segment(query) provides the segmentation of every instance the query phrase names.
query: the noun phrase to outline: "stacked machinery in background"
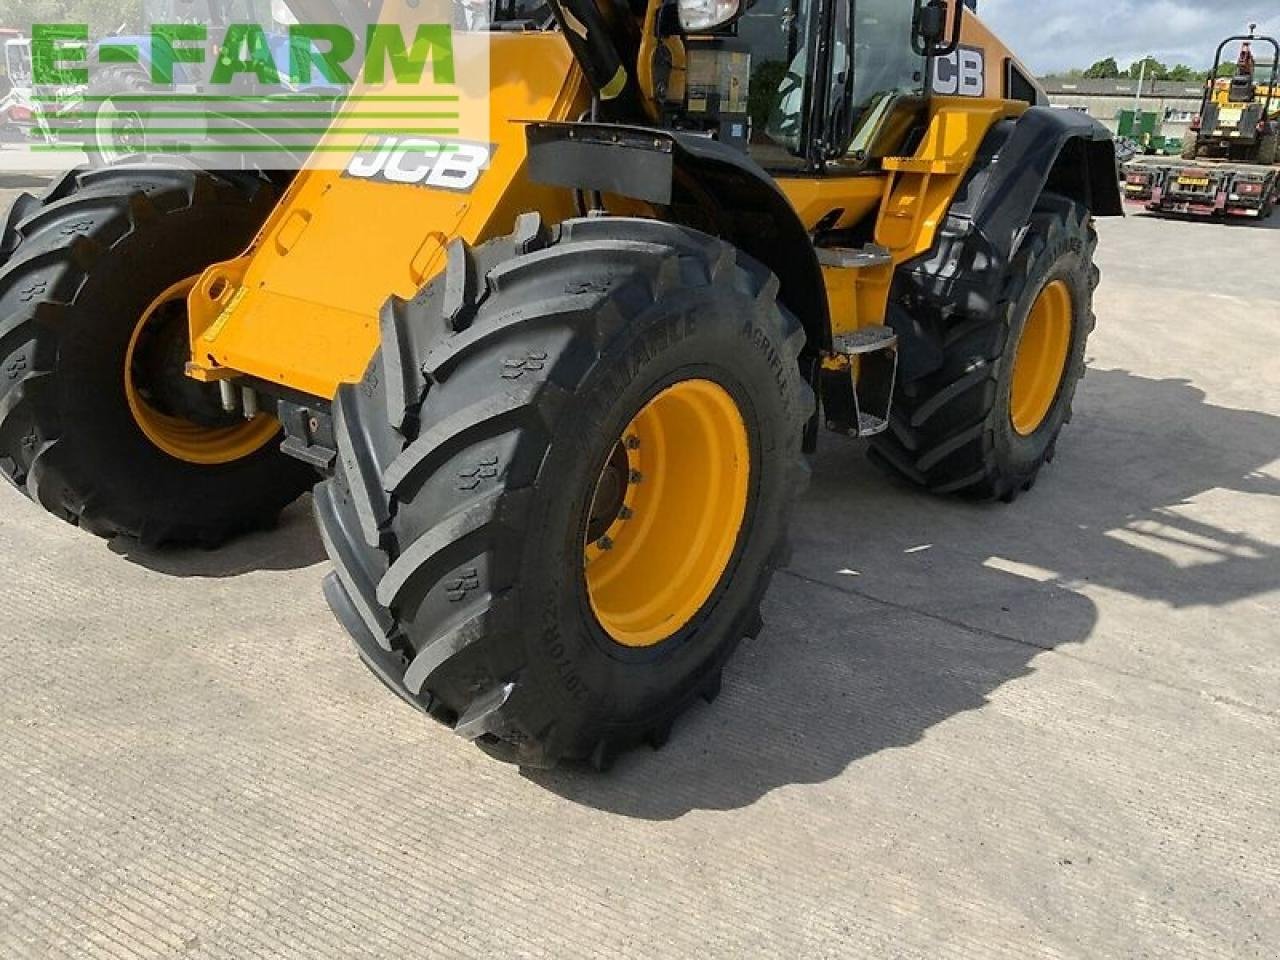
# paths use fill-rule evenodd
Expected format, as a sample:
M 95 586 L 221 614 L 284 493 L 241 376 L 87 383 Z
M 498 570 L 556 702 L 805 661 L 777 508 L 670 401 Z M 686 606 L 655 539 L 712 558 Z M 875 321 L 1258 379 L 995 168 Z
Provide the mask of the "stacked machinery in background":
M 1125 197 L 1151 211 L 1217 217 L 1268 218 L 1280 202 L 1280 168 L 1277 163 L 1280 140 L 1280 42 L 1271 37 L 1257 37 L 1255 24 L 1248 35 L 1228 38 L 1218 47 L 1198 117 L 1184 143 L 1182 160 L 1142 157 L 1125 166 Z M 1240 47 L 1233 75 L 1219 76 L 1227 49 L 1238 42 Z M 1270 63 L 1258 63 L 1253 51 L 1258 44 L 1270 47 Z

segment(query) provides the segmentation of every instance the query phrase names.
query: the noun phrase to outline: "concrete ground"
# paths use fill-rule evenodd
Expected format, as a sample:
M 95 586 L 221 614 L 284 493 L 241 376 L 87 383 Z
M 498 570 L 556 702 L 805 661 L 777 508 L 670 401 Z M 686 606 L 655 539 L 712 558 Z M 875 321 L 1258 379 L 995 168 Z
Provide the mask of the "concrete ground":
M 569 771 L 522 776 L 411 712 L 365 672 L 327 611 L 318 588 L 326 564 L 305 503 L 290 512 L 282 528 L 214 552 L 151 553 L 128 541 L 106 545 L 44 516 L 7 487 L 0 490 L 0 955 L 7 957 L 563 957 L 1276 958 L 1280 950 L 1280 229 L 1134 219 L 1102 223 L 1100 321 L 1075 417 L 1038 488 L 1011 508 L 939 501 L 883 480 L 856 445 L 827 436 L 795 528 L 796 558 L 769 594 L 766 631 L 733 661 L 721 700 L 686 716 L 666 750 L 629 754 L 608 777 Z

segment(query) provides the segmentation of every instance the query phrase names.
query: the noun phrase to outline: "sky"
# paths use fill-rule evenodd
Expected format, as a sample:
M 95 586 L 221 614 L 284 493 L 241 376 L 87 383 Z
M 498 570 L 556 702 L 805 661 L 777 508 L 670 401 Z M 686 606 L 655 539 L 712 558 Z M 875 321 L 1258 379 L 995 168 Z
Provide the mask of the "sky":
M 1258 22 L 1260 34 L 1270 34 L 1280 40 L 1280 2 L 1276 0 L 978 0 L 978 14 L 1038 75 L 1077 67 L 1084 68 L 1108 56 L 1115 56 L 1122 66 L 1149 54 L 1170 65 L 1180 62 L 1203 68 L 1210 66 L 1216 45 L 1228 36 L 1247 32 L 1249 22 Z

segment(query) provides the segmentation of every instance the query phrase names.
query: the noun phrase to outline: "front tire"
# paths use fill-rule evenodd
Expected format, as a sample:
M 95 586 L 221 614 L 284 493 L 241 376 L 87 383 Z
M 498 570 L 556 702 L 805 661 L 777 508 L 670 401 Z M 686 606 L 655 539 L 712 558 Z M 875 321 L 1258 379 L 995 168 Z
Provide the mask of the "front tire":
M 273 207 L 278 193 L 270 183 L 252 175 L 216 175 L 179 167 L 124 165 L 86 172 L 73 170 L 40 199 L 24 195 L 14 203 L 0 245 L 0 369 L 0 474 L 56 516 L 103 537 L 127 534 L 149 544 L 172 542 L 215 546 L 236 533 L 271 525 L 281 510 L 316 482 L 313 470 L 278 452 L 279 425 L 266 416 L 252 422 L 222 416 L 215 387 L 199 385 L 182 375 L 188 352 L 183 285 L 211 264 L 241 254 Z
M 544 768 L 562 760 L 588 760 L 601 767 L 628 745 L 664 740 L 675 716 L 699 696 L 714 697 L 723 665 L 741 639 L 758 631 L 760 602 L 775 567 L 784 560 L 789 511 L 807 476 L 799 441 L 813 401 L 796 363 L 804 332 L 776 301 L 777 284 L 768 271 L 718 240 L 662 222 L 605 218 L 570 221 L 548 236 L 528 214 L 514 236 L 471 250 L 455 244 L 447 271 L 409 303 L 393 299 L 383 311 L 383 342 L 362 384 L 341 387 L 335 402 L 337 474 L 317 491 L 316 509 L 335 570 L 325 593 L 369 665 L 396 693 L 503 760 Z M 627 485 L 650 495 L 628 500 Z

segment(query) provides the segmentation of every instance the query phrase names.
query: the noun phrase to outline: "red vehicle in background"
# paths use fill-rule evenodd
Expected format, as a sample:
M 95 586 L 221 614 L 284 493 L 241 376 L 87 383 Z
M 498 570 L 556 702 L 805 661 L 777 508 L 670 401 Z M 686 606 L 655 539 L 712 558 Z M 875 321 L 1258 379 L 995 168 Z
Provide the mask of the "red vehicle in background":
M 1186 142 L 1182 161 L 1159 158 L 1140 158 L 1124 166 L 1126 200 L 1157 212 L 1215 217 L 1268 218 L 1280 203 L 1280 168 L 1277 163 L 1280 146 L 1280 40 L 1256 36 L 1256 25 L 1251 25 L 1250 35 L 1231 37 L 1219 45 L 1198 118 Z M 1232 76 L 1219 76 L 1226 49 L 1237 41 L 1241 46 Z M 1254 48 L 1270 46 L 1270 62 L 1258 62 Z

